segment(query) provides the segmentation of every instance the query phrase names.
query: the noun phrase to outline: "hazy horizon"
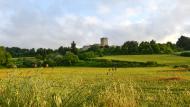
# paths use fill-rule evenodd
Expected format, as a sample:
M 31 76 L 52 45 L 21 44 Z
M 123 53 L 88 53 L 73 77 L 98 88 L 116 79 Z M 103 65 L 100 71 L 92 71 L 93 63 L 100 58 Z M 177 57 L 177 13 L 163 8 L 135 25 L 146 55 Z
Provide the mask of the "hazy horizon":
M 140 41 L 144 41 L 155 40 L 162 43 L 169 41 L 175 43 L 180 36 L 181 35 L 189 36 L 190 30 L 190 5 L 189 7 L 190 1 L 188 0 L 128 0 L 60 0 L 0 0 L 0 45 L 11 47 L 32 48 L 57 48 L 60 46 L 69 46 L 72 41 L 76 42 L 78 47 L 82 47 L 84 45 L 99 43 L 99 39 L 102 37 L 108 37 L 111 45 L 120 45 L 127 41 L 133 40 Z

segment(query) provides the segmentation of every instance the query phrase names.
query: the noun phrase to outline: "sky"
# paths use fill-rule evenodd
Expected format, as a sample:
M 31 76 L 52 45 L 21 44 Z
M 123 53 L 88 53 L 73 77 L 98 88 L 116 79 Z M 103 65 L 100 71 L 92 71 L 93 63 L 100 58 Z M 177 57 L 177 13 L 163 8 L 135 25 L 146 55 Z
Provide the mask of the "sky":
M 139 42 L 144 41 L 155 40 L 158 42 L 162 43 L 170 41 L 175 43 L 181 35 L 189 36 L 190 30 L 190 0 L 0 0 L 0 45 L 11 47 L 32 48 L 57 48 L 61 46 L 70 46 L 71 42 L 75 41 L 79 47 L 96 43 L 99 43 L 101 37 L 108 37 L 110 45 L 122 45 L 126 41 L 134 40 Z

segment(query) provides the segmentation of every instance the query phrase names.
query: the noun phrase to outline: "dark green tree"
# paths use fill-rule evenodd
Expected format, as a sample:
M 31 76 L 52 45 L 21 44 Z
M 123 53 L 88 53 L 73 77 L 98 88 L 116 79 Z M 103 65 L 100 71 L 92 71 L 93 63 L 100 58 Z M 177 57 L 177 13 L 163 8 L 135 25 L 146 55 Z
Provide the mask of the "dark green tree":
M 152 40 L 151 42 L 150 40 L 150 43 L 152 50 L 154 54 L 160 54 L 160 48 L 158 44 L 157 45 L 156 41 Z
M 79 59 L 83 60 L 87 60 L 91 58 L 95 58 L 96 56 L 94 52 L 93 51 L 89 51 L 89 52 L 80 53 L 79 55 Z
M 63 63 L 66 65 L 72 65 L 78 62 L 79 60 L 78 56 L 71 52 L 67 52 L 63 57 Z
M 42 60 L 44 60 L 48 54 L 46 49 L 44 48 L 38 48 L 36 53 L 38 57 L 39 56 L 40 56 L 39 59 L 41 57 Z
M 53 53 L 48 55 L 47 55 L 44 63 L 49 65 L 50 66 L 59 66 L 63 65 L 62 61 L 63 63 L 63 56 L 57 53 Z
M 189 37 L 181 36 L 178 40 L 176 44 L 177 46 L 178 47 L 184 50 L 190 50 L 190 38 Z
M 153 50 L 149 42 L 146 41 L 144 42 L 145 41 L 141 42 L 139 46 L 139 50 L 141 54 L 153 54 Z
M 78 53 L 78 49 L 76 47 L 76 43 L 73 41 L 71 44 L 71 52 L 75 54 L 76 56 Z
M 67 54 L 65 53 L 72 50 L 68 47 L 64 47 L 62 46 L 58 48 L 57 52 L 62 55 L 63 55 Z
M 138 42 L 136 41 L 128 41 L 124 43 L 122 47 L 122 52 L 123 50 L 124 54 L 138 54 Z

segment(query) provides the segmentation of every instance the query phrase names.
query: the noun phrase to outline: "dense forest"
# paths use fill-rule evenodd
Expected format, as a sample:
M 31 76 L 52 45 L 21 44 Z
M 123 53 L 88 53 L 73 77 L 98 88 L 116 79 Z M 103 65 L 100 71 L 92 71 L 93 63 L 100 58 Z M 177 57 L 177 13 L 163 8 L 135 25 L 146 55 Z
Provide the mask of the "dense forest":
M 0 65 L 4 66 L 5 65 L 9 67 L 19 66 L 22 67 L 46 66 L 55 66 L 72 65 L 78 62 L 82 61 L 86 61 L 92 58 L 99 57 L 101 57 L 105 55 L 134 55 L 155 54 L 171 54 L 177 52 L 188 50 L 190 50 L 190 38 L 183 36 L 181 36 L 178 40 L 176 44 L 170 43 L 172 42 L 162 43 L 158 43 L 154 40 L 150 41 L 141 41 L 143 42 L 139 43 L 136 41 L 127 41 L 121 46 L 108 46 L 102 47 L 97 45 L 93 45 L 88 49 L 84 51 L 85 50 L 79 49 L 78 50 L 77 45 L 74 41 L 71 43 L 71 47 L 64 47 L 62 46 L 57 49 L 48 49 L 42 48 L 34 49 L 22 49 L 18 47 L 9 47 L 3 48 L 5 47 L 0 47 Z M 184 55 L 188 56 L 190 54 L 186 53 Z

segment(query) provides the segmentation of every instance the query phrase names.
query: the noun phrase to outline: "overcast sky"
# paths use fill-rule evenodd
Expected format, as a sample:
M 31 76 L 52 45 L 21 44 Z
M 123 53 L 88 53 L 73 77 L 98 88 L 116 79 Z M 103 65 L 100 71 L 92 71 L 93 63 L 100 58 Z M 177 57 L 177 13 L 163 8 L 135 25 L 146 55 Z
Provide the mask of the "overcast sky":
M 15 46 L 23 48 L 37 48 L 41 47 L 46 48 L 57 48 L 62 45 L 63 46 L 69 46 L 72 41 L 76 41 L 77 45 L 80 47 L 86 45 L 95 43 L 99 43 L 99 38 L 104 37 L 108 37 L 111 44 L 114 45 L 120 45 L 129 40 L 144 41 L 153 39 L 159 42 L 165 42 L 169 41 L 176 42 L 180 35 L 184 35 L 188 36 L 190 32 L 190 0 L 0 0 L 0 45 L 8 46 L 10 47 Z

